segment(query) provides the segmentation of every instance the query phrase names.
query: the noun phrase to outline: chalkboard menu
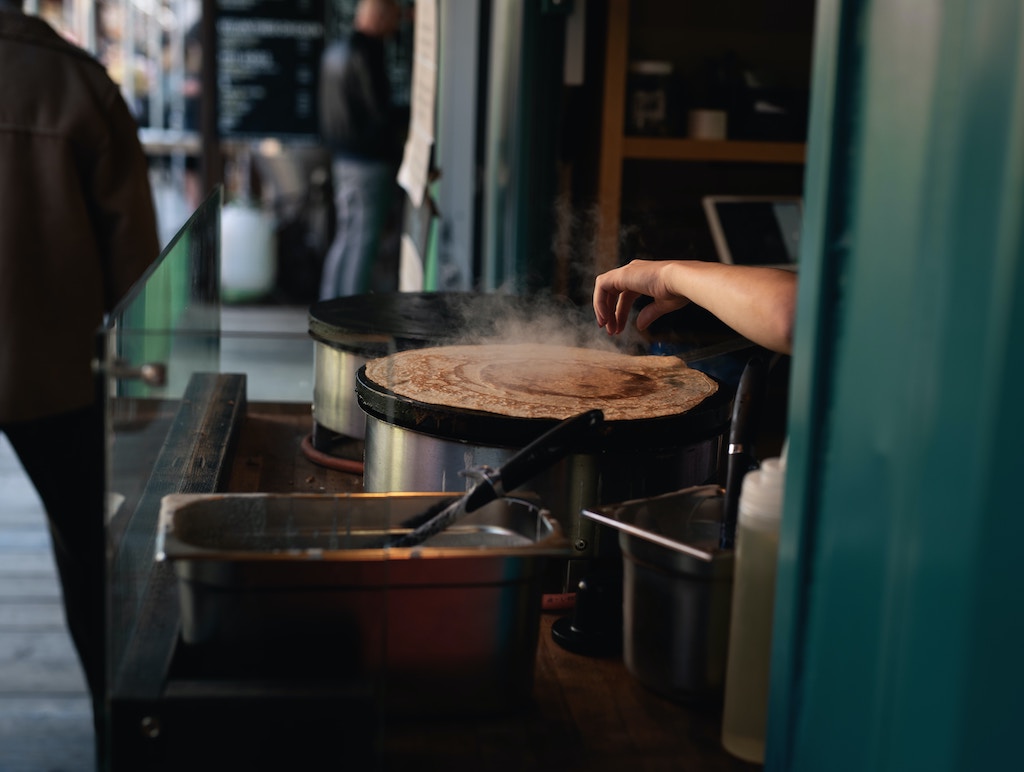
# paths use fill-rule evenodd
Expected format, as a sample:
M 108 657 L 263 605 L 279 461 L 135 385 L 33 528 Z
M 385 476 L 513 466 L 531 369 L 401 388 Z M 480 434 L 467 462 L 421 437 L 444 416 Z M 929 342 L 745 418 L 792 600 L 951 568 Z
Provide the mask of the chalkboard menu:
M 221 137 L 298 137 L 318 135 L 317 104 L 317 87 L 320 57 L 324 47 L 324 0 L 216 0 L 217 88 L 218 130 Z

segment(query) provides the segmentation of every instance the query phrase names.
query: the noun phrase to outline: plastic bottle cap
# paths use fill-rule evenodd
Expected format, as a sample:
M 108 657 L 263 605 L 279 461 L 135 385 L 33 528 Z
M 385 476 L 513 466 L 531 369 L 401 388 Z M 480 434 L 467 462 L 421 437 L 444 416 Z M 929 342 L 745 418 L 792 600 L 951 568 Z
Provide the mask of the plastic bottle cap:
M 739 504 L 739 518 L 747 522 L 752 521 L 776 522 L 781 518 L 785 478 L 785 465 L 781 458 L 770 458 L 763 461 L 758 469 L 748 472 L 743 479 Z

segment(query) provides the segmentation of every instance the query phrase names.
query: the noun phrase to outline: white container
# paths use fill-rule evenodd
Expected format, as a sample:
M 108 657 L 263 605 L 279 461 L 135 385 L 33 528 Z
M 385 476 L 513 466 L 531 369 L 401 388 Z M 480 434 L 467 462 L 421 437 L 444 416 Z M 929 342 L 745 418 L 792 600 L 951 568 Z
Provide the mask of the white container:
M 723 747 L 733 755 L 750 762 L 763 763 L 768 706 L 772 627 L 776 572 L 785 472 L 784 457 L 764 460 L 760 468 L 748 473 L 743 480 L 739 505 L 729 643 L 726 673 L 722 739 Z
M 221 297 L 226 302 L 247 302 L 262 298 L 273 290 L 277 275 L 277 258 L 273 219 L 256 206 L 242 202 L 231 202 L 224 206 L 221 215 Z
M 714 140 L 723 140 L 727 138 L 727 131 L 728 117 L 726 112 L 721 110 L 701 109 L 689 110 L 688 117 L 688 135 L 691 139 Z

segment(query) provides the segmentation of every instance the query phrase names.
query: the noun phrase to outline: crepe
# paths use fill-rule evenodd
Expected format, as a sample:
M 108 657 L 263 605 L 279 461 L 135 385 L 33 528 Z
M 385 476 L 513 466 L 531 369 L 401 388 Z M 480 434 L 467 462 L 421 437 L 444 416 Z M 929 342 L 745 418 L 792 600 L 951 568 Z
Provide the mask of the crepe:
M 635 356 L 608 351 L 530 343 L 514 344 L 456 345 L 405 350 L 367 363 L 366 377 L 400 396 L 428 404 L 493 413 L 511 417 L 561 420 L 591 409 L 600 408 L 608 421 L 656 418 L 687 412 L 717 391 L 717 382 L 672 356 Z

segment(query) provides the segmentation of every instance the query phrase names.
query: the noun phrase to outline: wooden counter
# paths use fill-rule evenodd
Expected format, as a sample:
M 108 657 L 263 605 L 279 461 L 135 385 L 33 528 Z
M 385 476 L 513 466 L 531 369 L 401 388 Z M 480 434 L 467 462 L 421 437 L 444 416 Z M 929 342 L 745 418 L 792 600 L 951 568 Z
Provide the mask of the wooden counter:
M 620 659 L 583 657 L 561 649 L 551 638 L 550 627 L 557 615 L 545 613 L 542 618 L 535 674 L 534 705 L 522 715 L 488 719 L 392 724 L 386 728 L 383 757 L 388 769 L 414 769 L 425 763 L 427 768 L 469 770 L 579 770 L 617 772 L 625 770 L 693 770 L 703 772 L 726 770 L 755 770 L 761 768 L 736 760 L 723 750 L 719 741 L 720 708 L 681 707 L 646 690 L 627 673 Z

